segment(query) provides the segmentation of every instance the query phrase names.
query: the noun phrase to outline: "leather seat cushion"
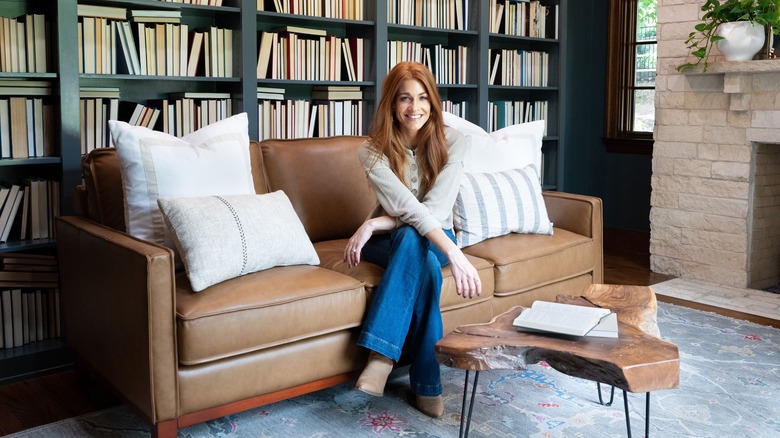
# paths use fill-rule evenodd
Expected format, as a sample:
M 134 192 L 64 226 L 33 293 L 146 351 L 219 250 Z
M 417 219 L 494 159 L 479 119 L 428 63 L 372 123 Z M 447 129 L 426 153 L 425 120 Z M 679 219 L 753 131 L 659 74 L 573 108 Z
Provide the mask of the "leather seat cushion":
M 320 259 L 320 266 L 331 270 L 349 275 L 365 283 L 369 298 L 374 288 L 378 284 L 384 271 L 382 267 L 366 262 L 361 262 L 357 267 L 349 268 L 343 261 L 343 251 L 349 239 L 339 239 L 315 243 L 314 246 Z M 466 255 L 478 271 L 483 287 L 482 296 L 468 300 L 457 295 L 450 268 L 445 266 L 442 270 L 443 280 L 440 307 L 443 312 L 456 308 L 472 306 L 492 298 L 493 294 L 493 267 L 491 263 L 478 257 Z
M 197 293 L 193 292 L 184 272 L 176 276 L 176 307 L 179 362 L 184 365 L 200 364 L 359 326 L 362 321 L 366 307 L 366 294 L 362 283 L 354 278 L 317 266 L 289 266 L 274 268 L 246 275 L 216 284 Z
M 568 279 L 594 270 L 594 256 L 595 249 L 593 239 L 562 229 L 554 228 L 554 235 L 520 234 L 511 234 L 486 240 L 464 249 L 465 253 L 490 261 L 494 265 L 495 275 L 495 296 L 505 296 L 519 293 L 534 288 Z

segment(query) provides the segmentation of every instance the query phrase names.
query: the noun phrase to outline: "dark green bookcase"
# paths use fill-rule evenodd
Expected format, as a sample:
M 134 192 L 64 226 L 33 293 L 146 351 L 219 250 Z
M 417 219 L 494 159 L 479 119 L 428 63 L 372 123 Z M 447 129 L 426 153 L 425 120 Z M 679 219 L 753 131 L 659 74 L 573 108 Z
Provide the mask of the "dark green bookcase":
M 563 137 L 566 111 L 561 105 L 566 68 L 560 61 L 566 59 L 567 0 L 546 0 L 546 4 L 558 4 L 559 39 L 550 39 L 507 36 L 489 32 L 490 1 L 469 0 L 467 30 L 452 30 L 388 24 L 387 1 L 367 1 L 363 20 L 349 20 L 284 14 L 256 10 L 256 0 L 224 0 L 222 7 L 203 6 L 152 0 L 3 0 L 0 4 L 0 15 L 15 16 L 30 13 L 44 13 L 49 24 L 50 72 L 19 74 L 0 72 L 0 76 L 52 81 L 59 156 L 24 160 L 0 160 L 0 180 L 11 181 L 33 176 L 61 181 L 61 214 L 73 214 L 73 190 L 82 181 L 80 166 L 81 159 L 79 101 L 79 88 L 85 86 L 119 87 L 123 99 L 141 103 L 164 97 L 172 91 L 231 92 L 234 112 L 248 113 L 250 138 L 258 139 L 258 113 L 256 89 L 259 85 L 286 88 L 285 98 L 306 99 L 316 85 L 360 85 L 365 92 L 364 133 L 370 123 L 383 81 L 388 69 L 386 41 L 397 40 L 463 45 L 469 50 L 466 85 L 440 85 L 443 99 L 468 102 L 467 118 L 484 128 L 488 122 L 487 109 L 489 100 L 545 100 L 549 101 L 548 132 L 542 145 L 545 158 L 544 185 L 546 189 L 564 189 L 562 167 L 567 145 Z M 141 9 L 179 10 L 192 31 L 197 26 L 217 26 L 233 29 L 234 73 L 228 78 L 80 74 L 78 66 L 77 25 L 78 3 Z M 256 70 L 259 37 L 262 31 L 285 25 L 323 28 L 331 35 L 365 38 L 364 81 L 357 82 L 307 81 L 256 79 Z M 513 87 L 489 85 L 489 49 L 543 50 L 550 53 L 549 87 Z M 67 366 L 70 356 L 62 340 L 50 340 L 0 352 L 0 384 Z M 49 239 L 0 244 L 0 252 L 31 251 L 53 251 L 56 241 Z

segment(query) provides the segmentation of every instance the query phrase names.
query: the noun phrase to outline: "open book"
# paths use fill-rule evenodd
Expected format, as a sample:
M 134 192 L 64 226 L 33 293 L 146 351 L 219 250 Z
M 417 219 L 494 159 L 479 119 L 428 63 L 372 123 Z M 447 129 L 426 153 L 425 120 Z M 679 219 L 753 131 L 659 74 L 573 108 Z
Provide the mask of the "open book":
M 616 314 L 609 309 L 541 301 L 535 301 L 530 308 L 526 309 L 513 321 L 513 325 L 519 330 L 526 331 L 538 331 L 579 336 L 618 337 L 618 327 Z

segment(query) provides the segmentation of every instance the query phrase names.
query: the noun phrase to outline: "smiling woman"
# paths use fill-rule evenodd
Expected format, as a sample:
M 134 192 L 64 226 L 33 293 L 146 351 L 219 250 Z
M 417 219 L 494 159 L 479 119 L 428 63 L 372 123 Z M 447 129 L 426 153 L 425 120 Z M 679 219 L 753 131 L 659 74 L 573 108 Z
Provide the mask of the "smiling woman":
M 356 389 L 375 396 L 381 396 L 394 363 L 398 361 L 405 343 L 411 356 L 410 381 L 420 411 L 434 418 L 445 414 L 439 366 L 434 354 L 434 345 L 443 335 L 442 320 L 439 306 L 442 281 L 442 266 L 450 266 L 458 295 L 468 299 L 481 295 L 481 284 L 476 270 L 455 243 L 452 212 L 463 171 L 463 160 L 467 145 L 465 137 L 455 130 L 444 126 L 441 101 L 433 74 L 421 63 L 401 62 L 392 69 L 385 80 L 380 101 L 369 134 L 369 140 L 360 148 L 359 157 L 379 202 L 374 212 L 351 237 L 344 250 L 344 261 L 352 268 L 364 260 L 386 268 L 382 279 L 375 291 L 357 344 L 370 350 L 368 362 L 356 384 Z

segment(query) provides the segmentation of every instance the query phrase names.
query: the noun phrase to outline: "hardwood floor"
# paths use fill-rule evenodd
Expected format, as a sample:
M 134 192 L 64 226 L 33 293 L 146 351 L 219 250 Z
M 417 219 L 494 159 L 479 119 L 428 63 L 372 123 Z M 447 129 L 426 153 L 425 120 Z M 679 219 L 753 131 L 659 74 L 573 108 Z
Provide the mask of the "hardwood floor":
M 118 405 L 120 402 L 98 383 L 93 381 L 81 382 L 73 369 L 24 381 L 0 386 L 0 436 Z M 614 251 L 605 251 L 605 283 L 618 284 L 651 285 L 673 278 L 668 276 L 652 273 L 649 268 L 649 255 L 640 253 Z M 701 308 L 694 303 L 676 300 L 675 304 Z M 750 319 L 749 315 L 732 315 L 731 316 Z M 660 301 L 675 302 L 665 297 L 659 297 Z M 779 325 L 777 321 L 771 321 L 775 327 Z M 755 321 L 766 324 L 766 321 Z M 705 306 L 707 310 L 714 310 Z

